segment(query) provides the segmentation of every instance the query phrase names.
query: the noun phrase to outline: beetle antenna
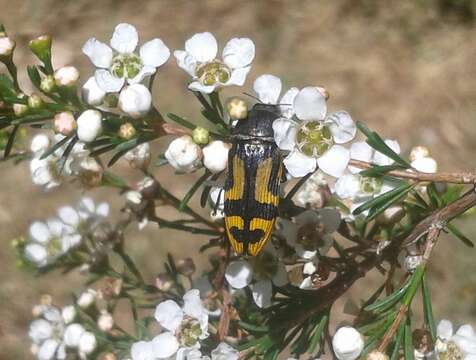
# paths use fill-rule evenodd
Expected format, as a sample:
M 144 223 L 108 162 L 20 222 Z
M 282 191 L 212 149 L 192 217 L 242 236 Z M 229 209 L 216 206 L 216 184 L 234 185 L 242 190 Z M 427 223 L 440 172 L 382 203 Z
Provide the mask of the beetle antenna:
M 263 103 L 259 98 L 249 93 L 245 92 L 243 92 L 243 94 L 252 98 L 258 101 L 259 103 Z

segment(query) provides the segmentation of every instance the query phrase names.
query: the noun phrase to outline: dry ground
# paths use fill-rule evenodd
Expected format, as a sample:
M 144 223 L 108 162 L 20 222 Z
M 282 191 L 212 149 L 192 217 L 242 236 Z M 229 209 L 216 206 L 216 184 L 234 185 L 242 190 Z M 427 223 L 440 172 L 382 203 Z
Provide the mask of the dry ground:
M 399 139 L 405 152 L 416 143 L 430 147 L 441 168 L 447 170 L 475 170 L 476 130 L 476 35 L 471 8 L 445 7 L 451 0 L 417 1 L 338 0 L 334 1 L 197 1 L 41 0 L 20 1 L 0 0 L 0 19 L 18 43 L 17 58 L 19 64 L 24 65 L 34 61 L 24 46 L 30 38 L 47 32 L 55 36 L 55 65 L 74 64 L 80 68 L 83 81 L 93 71 L 88 61 L 80 52 L 81 45 L 91 36 L 107 41 L 115 24 L 124 21 L 136 25 L 144 41 L 159 36 L 172 48 L 182 48 L 184 40 L 194 33 L 207 30 L 214 32 L 222 43 L 233 36 L 250 36 L 257 44 L 257 55 L 249 80 L 264 72 L 280 75 L 287 85 L 321 84 L 331 92 L 330 109 L 347 109 L 355 119 L 364 121 L 387 137 Z M 2 164 L 0 180 L 0 264 L 0 359 L 29 359 L 26 331 L 30 316 L 30 307 L 42 292 L 50 292 L 65 302 L 74 284 L 79 284 L 79 275 L 34 278 L 17 270 L 9 243 L 11 239 L 23 233 L 31 221 L 52 214 L 57 206 L 75 201 L 81 196 L 81 191 L 70 185 L 46 195 L 31 184 L 26 165 Z M 475 250 L 468 250 L 453 239 L 445 238 L 438 246 L 431 269 L 431 288 L 438 297 L 435 306 L 436 318 L 447 317 L 457 322 L 470 322 L 476 325 L 476 273 Z M 150 277 L 159 271 L 164 250 L 180 249 L 186 239 L 173 232 L 148 230 L 142 233 L 131 233 L 130 249 L 140 260 Z M 190 105 L 191 96 L 184 92 L 186 76 L 170 60 L 157 77 L 155 102 L 162 109 L 188 115 L 196 113 L 196 105 Z M 93 191 L 92 195 L 101 199 L 111 199 L 115 215 L 121 205 L 112 192 Z M 476 223 L 470 219 L 463 221 L 469 235 L 476 236 Z M 169 180 L 170 190 L 183 195 L 184 188 Z M 369 281 L 362 281 L 360 288 L 368 287 Z M 358 300 L 358 293 L 354 291 L 350 296 Z M 473 4 L 471 0 L 458 3 Z M 192 246 L 199 247 L 200 239 Z

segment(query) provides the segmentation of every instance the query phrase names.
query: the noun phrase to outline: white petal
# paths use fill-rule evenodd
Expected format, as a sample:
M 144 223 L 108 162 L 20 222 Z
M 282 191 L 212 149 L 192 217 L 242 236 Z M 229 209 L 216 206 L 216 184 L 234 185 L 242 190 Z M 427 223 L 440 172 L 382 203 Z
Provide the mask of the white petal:
M 223 342 L 221 342 L 211 353 L 211 359 L 214 360 L 238 360 L 239 358 L 239 352 L 233 348 L 229 345 Z
M 437 327 L 437 333 L 438 337 L 442 339 L 447 341 L 450 340 L 453 335 L 453 326 L 451 322 L 448 320 L 444 319 L 439 322 L 439 323 Z
M 154 356 L 160 359 L 165 359 L 171 356 L 176 353 L 179 347 L 179 344 L 176 337 L 170 332 L 166 332 L 158 335 L 152 341 Z
M 286 118 L 281 118 L 274 121 L 272 126 L 274 133 L 274 139 L 276 143 L 280 149 L 290 151 L 294 149 L 297 132 L 297 128 L 294 123 L 294 122 Z
M 53 327 L 52 326 L 49 322 L 44 319 L 38 319 L 33 321 L 30 325 L 28 334 L 31 339 L 33 343 L 39 344 L 51 337 L 53 331 Z
M 258 96 L 260 101 L 266 104 L 277 104 L 279 96 L 281 92 L 282 86 L 281 80 L 277 77 L 273 75 L 265 74 L 260 76 L 254 81 L 253 85 L 253 89 Z
M 271 305 L 272 291 L 272 284 L 270 280 L 261 280 L 251 285 L 252 295 L 255 302 L 258 307 L 262 308 L 266 308 Z
M 138 35 L 137 31 L 135 27 L 129 24 L 125 23 L 121 23 L 116 26 L 111 39 L 110 42 L 111 47 L 120 53 L 132 53 L 135 49 L 137 45 L 138 41 Z
M 212 34 L 208 32 L 198 33 L 194 35 L 189 39 L 185 43 L 185 49 L 196 61 L 201 62 L 207 62 L 212 60 L 216 58 L 218 47 L 217 42 L 215 38 Z
M 95 79 L 97 84 L 103 91 L 108 92 L 117 92 L 123 87 L 125 80 L 124 78 L 119 78 L 112 75 L 108 70 L 102 69 L 98 69 L 95 73 Z
M 296 96 L 299 92 L 299 89 L 295 87 L 292 87 L 283 95 L 279 103 L 280 105 L 281 114 L 285 117 L 289 119 L 293 118 L 294 112 L 294 100 Z
M 315 158 L 306 155 L 295 149 L 283 160 L 283 162 L 288 172 L 292 177 L 297 178 L 303 177 L 309 173 L 314 172 L 317 168 L 317 162 Z
M 67 326 L 65 330 L 64 337 L 64 342 L 67 347 L 76 347 L 80 344 L 79 343 L 81 337 L 85 331 L 84 327 L 81 324 L 75 323 L 72 324 Z
M 335 143 L 342 144 L 350 141 L 354 138 L 356 134 L 357 128 L 354 122 L 350 116 L 346 111 L 339 111 L 330 114 L 326 119 L 326 122 L 330 122 L 330 130 L 333 136 Z
M 350 153 L 351 159 L 359 160 L 362 161 L 369 162 L 373 159 L 372 158 L 374 152 L 373 148 L 369 146 L 366 142 L 362 141 L 358 141 L 360 142 L 353 142 L 350 148 Z M 350 166 L 349 171 L 355 174 L 363 170 L 360 169 L 355 167 L 354 167 Z
M 347 174 L 340 177 L 336 182 L 334 186 L 334 191 L 339 198 L 344 199 L 352 199 L 357 196 L 360 190 L 360 184 L 359 175 Z
M 202 149 L 203 155 L 203 163 L 206 168 L 213 173 L 218 173 L 226 169 L 228 161 L 228 155 L 231 145 L 219 140 L 216 140 L 211 142 L 206 146 Z
M 338 177 L 342 176 L 349 162 L 350 158 L 350 151 L 346 148 L 340 145 L 334 145 L 325 153 L 317 159 L 318 166 L 323 172 L 334 177 Z
M 106 95 L 106 93 L 103 89 L 99 87 L 94 76 L 93 76 L 88 79 L 88 81 L 83 85 L 81 94 L 84 101 L 90 105 L 95 106 L 102 104 L 103 100 Z
M 167 300 L 162 302 L 156 307 L 155 314 L 155 318 L 159 323 L 164 328 L 171 331 L 175 331 L 179 327 L 184 315 L 182 310 L 176 302 L 172 300 Z
M 104 202 L 103 202 L 99 204 L 96 210 L 96 215 L 102 216 L 103 217 L 107 217 L 109 213 L 110 208 L 108 203 Z
M 336 356 L 339 360 L 354 360 L 358 358 L 364 347 L 364 343 L 363 339 L 361 335 L 358 331 L 351 327 L 340 327 L 334 336 L 332 342 L 333 349 Z
M 35 153 L 45 151 L 50 145 L 50 141 L 49 137 L 45 134 L 41 133 L 34 136 L 31 141 L 30 150 Z
M 102 130 L 102 115 L 100 111 L 91 109 L 88 109 L 79 116 L 77 120 L 77 135 L 79 140 L 85 143 L 90 142 L 94 140 L 101 134 Z M 93 158 L 92 163 L 97 164 Z M 87 159 L 92 159 L 91 157 Z
M 387 165 L 391 165 L 394 161 L 383 154 L 377 151 L 376 151 L 374 155 L 373 162 L 378 165 L 384 166 Z M 399 154 L 400 152 L 400 146 L 398 142 L 394 140 L 387 139 L 386 141 L 385 139 L 385 144 L 391 148 L 395 153 Z
M 145 43 L 141 47 L 139 53 L 140 53 L 140 57 L 144 65 L 154 67 L 158 67 L 162 65 L 169 59 L 170 55 L 170 51 L 168 47 L 164 43 L 161 39 L 156 38 Z
M 152 342 L 140 341 L 135 343 L 134 343 L 131 348 L 131 356 L 132 360 L 153 360 L 155 359 L 154 350 Z
M 61 220 L 62 221 L 66 224 L 75 227 L 79 224 L 80 218 L 78 213 L 73 207 L 69 206 L 65 206 L 58 209 L 58 215 Z
M 107 45 L 101 42 L 94 38 L 90 38 L 85 43 L 82 48 L 82 52 L 89 57 L 91 61 L 96 67 L 101 68 L 107 68 L 111 65 L 113 56 L 113 52 L 111 48 Z
M 181 50 L 176 50 L 175 52 L 174 50 L 174 55 L 177 61 L 177 65 L 184 70 L 191 76 L 194 77 L 195 75 L 195 69 L 197 65 L 197 61 L 189 54 L 185 51 Z
M 56 218 L 52 218 L 47 220 L 47 224 L 49 229 L 52 236 L 56 236 L 57 237 L 61 236 L 66 229 L 67 228 L 63 222 Z
M 197 81 L 193 81 L 193 82 L 189 84 L 188 88 L 193 91 L 197 91 L 207 94 L 209 94 L 216 90 L 216 85 L 206 86 Z
M 78 211 L 80 215 L 83 219 L 88 217 L 95 212 L 95 205 L 93 200 L 89 197 L 82 197 L 79 202 L 78 205 Z
M 150 92 L 147 87 L 141 84 L 132 84 L 132 85 L 125 87 L 121 92 L 119 96 L 119 102 L 118 104 L 122 111 L 134 118 L 139 118 L 146 115 L 149 112 L 152 105 L 152 96 Z
M 200 292 L 196 289 L 191 289 L 184 294 L 183 298 L 184 302 L 184 306 L 183 310 L 186 315 L 193 317 L 199 320 L 206 311 L 202 304 L 200 297 Z
M 247 66 L 253 61 L 255 54 L 255 46 L 252 40 L 248 38 L 232 38 L 225 46 L 223 52 L 223 59 L 226 64 L 233 69 Z
M 240 68 L 232 70 L 232 71 L 231 75 L 229 79 L 224 85 L 227 86 L 232 85 L 243 86 L 246 80 L 247 75 L 252 67 L 248 66 L 246 67 Z
M 476 354 L 476 339 L 474 338 L 469 338 L 464 336 L 456 335 L 454 336 L 453 336 L 451 340 L 455 343 L 458 348 L 461 349 L 464 354 Z
M 37 354 L 37 359 L 40 360 L 51 360 L 55 358 L 55 354 L 60 344 L 57 340 L 51 339 L 47 339 L 41 346 Z
M 86 331 L 81 335 L 78 346 L 78 350 L 80 354 L 83 354 L 88 355 L 92 353 L 93 353 L 97 346 L 97 340 L 93 332 Z
M 271 280 L 272 280 L 272 282 L 275 286 L 282 287 L 286 285 L 289 281 L 287 272 L 284 264 L 280 261 L 278 261 L 277 265 L 277 269 Z
M 315 87 L 305 87 L 297 94 L 294 100 L 294 110 L 297 117 L 301 120 L 324 120 L 327 110 L 326 99 L 319 90 Z
M 417 170 L 421 172 L 430 173 L 434 173 L 436 172 L 438 167 L 436 162 L 433 158 L 429 157 L 423 157 L 415 159 L 411 162 L 411 166 Z
M 460 326 L 456 332 L 456 335 L 463 336 L 469 338 L 475 338 L 475 343 L 476 341 L 476 333 L 472 326 L 470 324 L 467 324 Z
M 80 244 L 82 238 L 81 235 L 77 234 L 72 234 L 74 235 L 66 235 L 61 238 L 61 249 L 62 253 L 66 253 L 66 252 Z
M 232 287 L 237 289 L 241 289 L 247 286 L 251 282 L 252 276 L 252 270 L 251 266 L 247 261 L 243 260 L 237 260 L 239 261 L 234 261 L 229 264 L 226 269 L 225 273 L 225 277 L 227 281 Z
M 50 230 L 46 223 L 38 221 L 37 221 L 33 223 L 32 223 L 29 228 L 29 233 L 31 238 L 36 241 L 43 244 L 47 242 L 50 238 L 51 235 Z

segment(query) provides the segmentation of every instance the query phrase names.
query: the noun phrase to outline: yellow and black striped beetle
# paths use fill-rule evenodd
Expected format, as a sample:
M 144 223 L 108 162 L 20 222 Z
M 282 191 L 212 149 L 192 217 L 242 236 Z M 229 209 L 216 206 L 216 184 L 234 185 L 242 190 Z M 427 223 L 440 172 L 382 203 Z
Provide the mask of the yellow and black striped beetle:
M 278 214 L 279 191 L 283 170 L 281 154 L 274 140 L 273 123 L 280 115 L 279 106 L 259 103 L 253 106 L 245 119 L 238 121 L 232 132 L 232 146 L 229 152 L 227 177 L 225 182 L 224 207 L 226 233 L 233 249 L 238 254 L 256 256 L 271 236 L 276 218 Z

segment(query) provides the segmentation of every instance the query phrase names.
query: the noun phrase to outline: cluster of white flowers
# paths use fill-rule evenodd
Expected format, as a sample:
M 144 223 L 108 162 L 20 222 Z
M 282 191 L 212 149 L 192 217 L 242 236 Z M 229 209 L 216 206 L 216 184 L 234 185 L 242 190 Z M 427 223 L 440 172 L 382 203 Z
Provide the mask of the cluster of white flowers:
M 186 292 L 183 298 L 183 305 L 181 306 L 171 299 L 160 303 L 156 308 L 155 313 L 155 318 L 158 322 L 164 331 L 159 334 L 150 341 L 140 341 L 133 344 L 131 348 L 131 356 L 132 360 L 156 359 L 176 359 L 203 360 L 210 359 L 210 357 L 202 354 L 200 350 L 201 346 L 200 341 L 209 337 L 208 328 L 208 321 L 209 313 L 202 303 L 199 290 L 193 289 Z M 211 360 L 232 359 L 238 359 L 238 352 L 234 349 L 225 343 L 221 343 L 218 347 L 211 352 Z
M 106 203 L 102 203 L 96 206 L 92 199 L 86 197 L 81 199 L 77 207 L 65 206 L 58 209 L 56 217 L 52 217 L 45 221 L 35 221 L 30 225 L 29 232 L 24 249 L 24 256 L 27 261 L 38 267 L 43 267 L 50 264 L 76 247 L 80 245 L 83 238 L 100 220 L 105 218 L 109 212 L 109 205 Z
M 93 353 L 97 346 L 97 340 L 94 333 L 86 330 L 80 323 L 74 322 L 77 314 L 75 307 L 71 305 L 60 309 L 50 304 L 42 304 L 34 307 L 33 312 L 36 319 L 30 324 L 29 335 L 33 343 L 31 350 L 38 360 L 51 360 L 56 359 L 61 360 L 67 358 L 68 354 L 74 353 L 82 359 L 88 359 L 89 355 Z
M 451 359 L 476 360 L 476 333 L 471 325 L 467 324 L 460 326 L 456 332 L 454 332 L 453 325 L 449 320 L 441 320 L 437 327 L 437 334 L 438 338 L 435 345 L 435 351 L 439 359 Z M 417 359 L 423 359 L 422 355 L 424 356 L 428 356 L 428 354 L 421 354 L 415 353 Z

